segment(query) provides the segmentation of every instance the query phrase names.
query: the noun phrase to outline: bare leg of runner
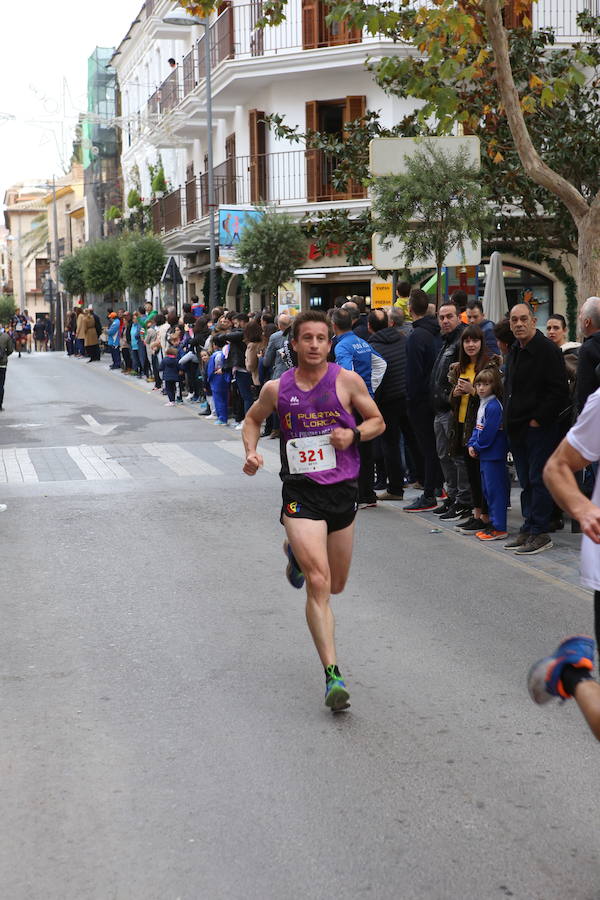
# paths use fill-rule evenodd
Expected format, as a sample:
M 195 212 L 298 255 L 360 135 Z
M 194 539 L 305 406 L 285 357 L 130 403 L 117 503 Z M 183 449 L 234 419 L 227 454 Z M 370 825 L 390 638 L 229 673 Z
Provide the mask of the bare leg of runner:
M 600 741 L 600 684 L 590 679 L 586 679 L 581 681 L 577 684 L 573 695 L 582 713 L 595 737 Z
M 327 551 L 330 571 L 331 589 L 331 594 L 338 594 L 342 592 L 346 584 L 351 564 L 353 548 L 354 522 L 346 528 L 336 531 L 328 535 L 327 542 Z
M 334 635 L 334 618 L 329 602 L 331 590 L 331 577 L 328 553 L 327 522 L 308 519 L 294 519 L 284 515 L 283 521 L 287 536 L 297 562 L 306 580 L 306 619 L 318 653 L 324 667 L 335 664 L 336 658 Z

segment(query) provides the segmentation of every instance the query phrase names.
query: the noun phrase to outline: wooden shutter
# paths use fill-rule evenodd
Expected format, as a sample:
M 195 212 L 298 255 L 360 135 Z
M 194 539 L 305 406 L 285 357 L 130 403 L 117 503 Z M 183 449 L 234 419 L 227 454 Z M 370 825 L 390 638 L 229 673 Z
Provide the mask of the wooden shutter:
M 517 4 L 516 0 L 506 0 L 503 12 L 504 27 L 508 29 L 523 28 L 523 19 L 525 16 L 531 20 L 532 18 L 532 3 L 527 3 L 525 7 L 520 3 L 521 12 L 517 12 Z
M 236 143 L 235 132 L 226 138 L 225 143 L 226 169 L 225 192 L 225 202 L 229 204 L 234 204 L 237 202 L 236 177 Z
M 266 191 L 266 125 L 264 121 L 264 112 L 254 109 L 249 111 L 250 159 L 250 201 L 254 203 L 267 200 Z
M 319 0 L 302 0 L 302 17 L 303 49 L 313 49 L 319 46 Z
M 363 95 L 350 95 L 345 98 L 343 121 L 344 127 L 349 123 L 364 117 L 366 109 L 366 97 Z M 365 188 L 359 183 L 353 180 L 349 180 L 347 187 L 346 199 L 357 198 L 364 198 L 366 195 Z M 344 140 L 348 136 L 344 130 Z
M 319 188 L 319 150 L 309 149 L 306 153 L 307 191 L 307 198 L 308 202 L 316 202 L 318 198 Z M 307 101 L 305 107 L 306 130 L 318 131 L 318 101 Z

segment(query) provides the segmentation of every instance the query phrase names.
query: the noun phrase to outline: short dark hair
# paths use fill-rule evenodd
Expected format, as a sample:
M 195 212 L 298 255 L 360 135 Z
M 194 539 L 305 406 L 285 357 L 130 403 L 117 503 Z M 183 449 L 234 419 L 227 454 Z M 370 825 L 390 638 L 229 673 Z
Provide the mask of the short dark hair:
M 468 300 L 467 309 L 473 309 L 477 308 L 481 311 L 482 315 L 484 311 L 483 307 L 483 303 L 481 299 L 477 298 L 472 298 Z
M 397 285 L 397 292 L 398 296 L 405 298 L 410 296 L 411 286 L 409 282 L 405 281 L 400 281 Z
M 429 297 L 424 291 L 418 288 L 413 288 L 410 293 L 409 298 L 409 304 L 410 308 L 417 316 L 426 316 L 429 303 Z
M 383 309 L 374 309 L 369 312 L 368 317 L 368 323 L 372 331 L 376 332 L 385 328 L 388 327 L 388 317 L 387 312 Z
M 274 323 L 274 316 L 272 312 L 265 311 L 260 314 L 261 321 L 265 324 L 270 324 Z
M 358 295 L 352 295 L 350 300 L 357 305 L 358 309 L 361 314 L 366 312 L 366 300 L 364 296 Z
M 329 340 L 332 336 L 332 330 L 331 325 L 324 312 L 317 310 L 310 310 L 305 312 L 300 313 L 293 318 L 291 336 L 293 340 L 298 340 L 300 329 L 303 324 L 312 322 L 325 324 L 328 330 Z
M 351 331 L 353 318 L 349 309 L 342 308 L 340 309 L 334 309 L 331 314 L 331 322 L 342 331 Z
M 510 326 L 509 320 L 506 318 L 495 324 L 493 329 L 496 339 L 504 343 L 511 347 L 515 339 L 515 338 Z
M 453 293 L 449 301 L 454 304 L 458 310 L 463 310 L 467 307 L 468 299 L 468 295 L 464 290 L 460 289 Z
M 443 307 L 454 306 L 457 317 L 459 315 L 460 309 L 456 302 L 452 298 L 446 301 L 444 299 L 440 304 L 438 308 L 438 316 L 439 314 L 439 310 Z
M 340 308 L 344 305 L 343 304 L 347 302 L 347 297 L 343 296 L 339 295 L 341 296 L 337 296 L 334 300 L 334 308 Z
M 166 318 L 163 314 L 159 313 L 158 313 L 154 319 L 154 325 L 158 327 L 159 326 L 165 324 L 166 320 Z
M 248 323 L 249 321 L 249 316 L 247 313 L 243 312 L 238 312 L 240 313 L 234 313 L 232 317 L 232 318 L 237 320 L 239 322 Z

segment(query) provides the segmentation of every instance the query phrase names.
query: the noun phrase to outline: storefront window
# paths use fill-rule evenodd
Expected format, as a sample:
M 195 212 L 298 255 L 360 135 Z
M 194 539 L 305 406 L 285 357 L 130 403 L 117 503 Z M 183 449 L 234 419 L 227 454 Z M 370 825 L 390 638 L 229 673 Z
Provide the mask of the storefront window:
M 529 269 L 510 264 L 503 264 L 503 275 L 509 310 L 517 303 L 528 302 L 534 309 L 537 320 L 537 328 L 544 331 L 546 323 L 553 311 L 553 283 L 551 279 Z M 478 292 L 481 299 L 484 295 L 486 274 L 488 269 L 488 264 L 479 265 L 478 279 Z

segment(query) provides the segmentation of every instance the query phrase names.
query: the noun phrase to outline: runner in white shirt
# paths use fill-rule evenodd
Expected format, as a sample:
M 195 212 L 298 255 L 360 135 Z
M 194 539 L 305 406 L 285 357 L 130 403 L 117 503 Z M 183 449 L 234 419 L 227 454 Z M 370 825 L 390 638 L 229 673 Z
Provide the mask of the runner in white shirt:
M 595 639 L 600 647 L 600 479 L 597 477 L 591 501 L 580 490 L 573 473 L 583 469 L 591 463 L 600 460 L 600 388 L 589 397 L 579 418 L 546 464 L 543 479 L 555 500 L 571 517 L 579 521 L 583 535 L 581 550 L 581 580 L 583 585 L 594 590 Z M 532 665 L 528 677 L 528 686 L 531 697 L 537 703 L 545 703 L 553 697 L 569 698 L 574 697 L 596 738 L 600 741 L 600 685 L 591 678 L 595 646 L 592 637 L 579 635 L 564 640 L 554 653 Z

